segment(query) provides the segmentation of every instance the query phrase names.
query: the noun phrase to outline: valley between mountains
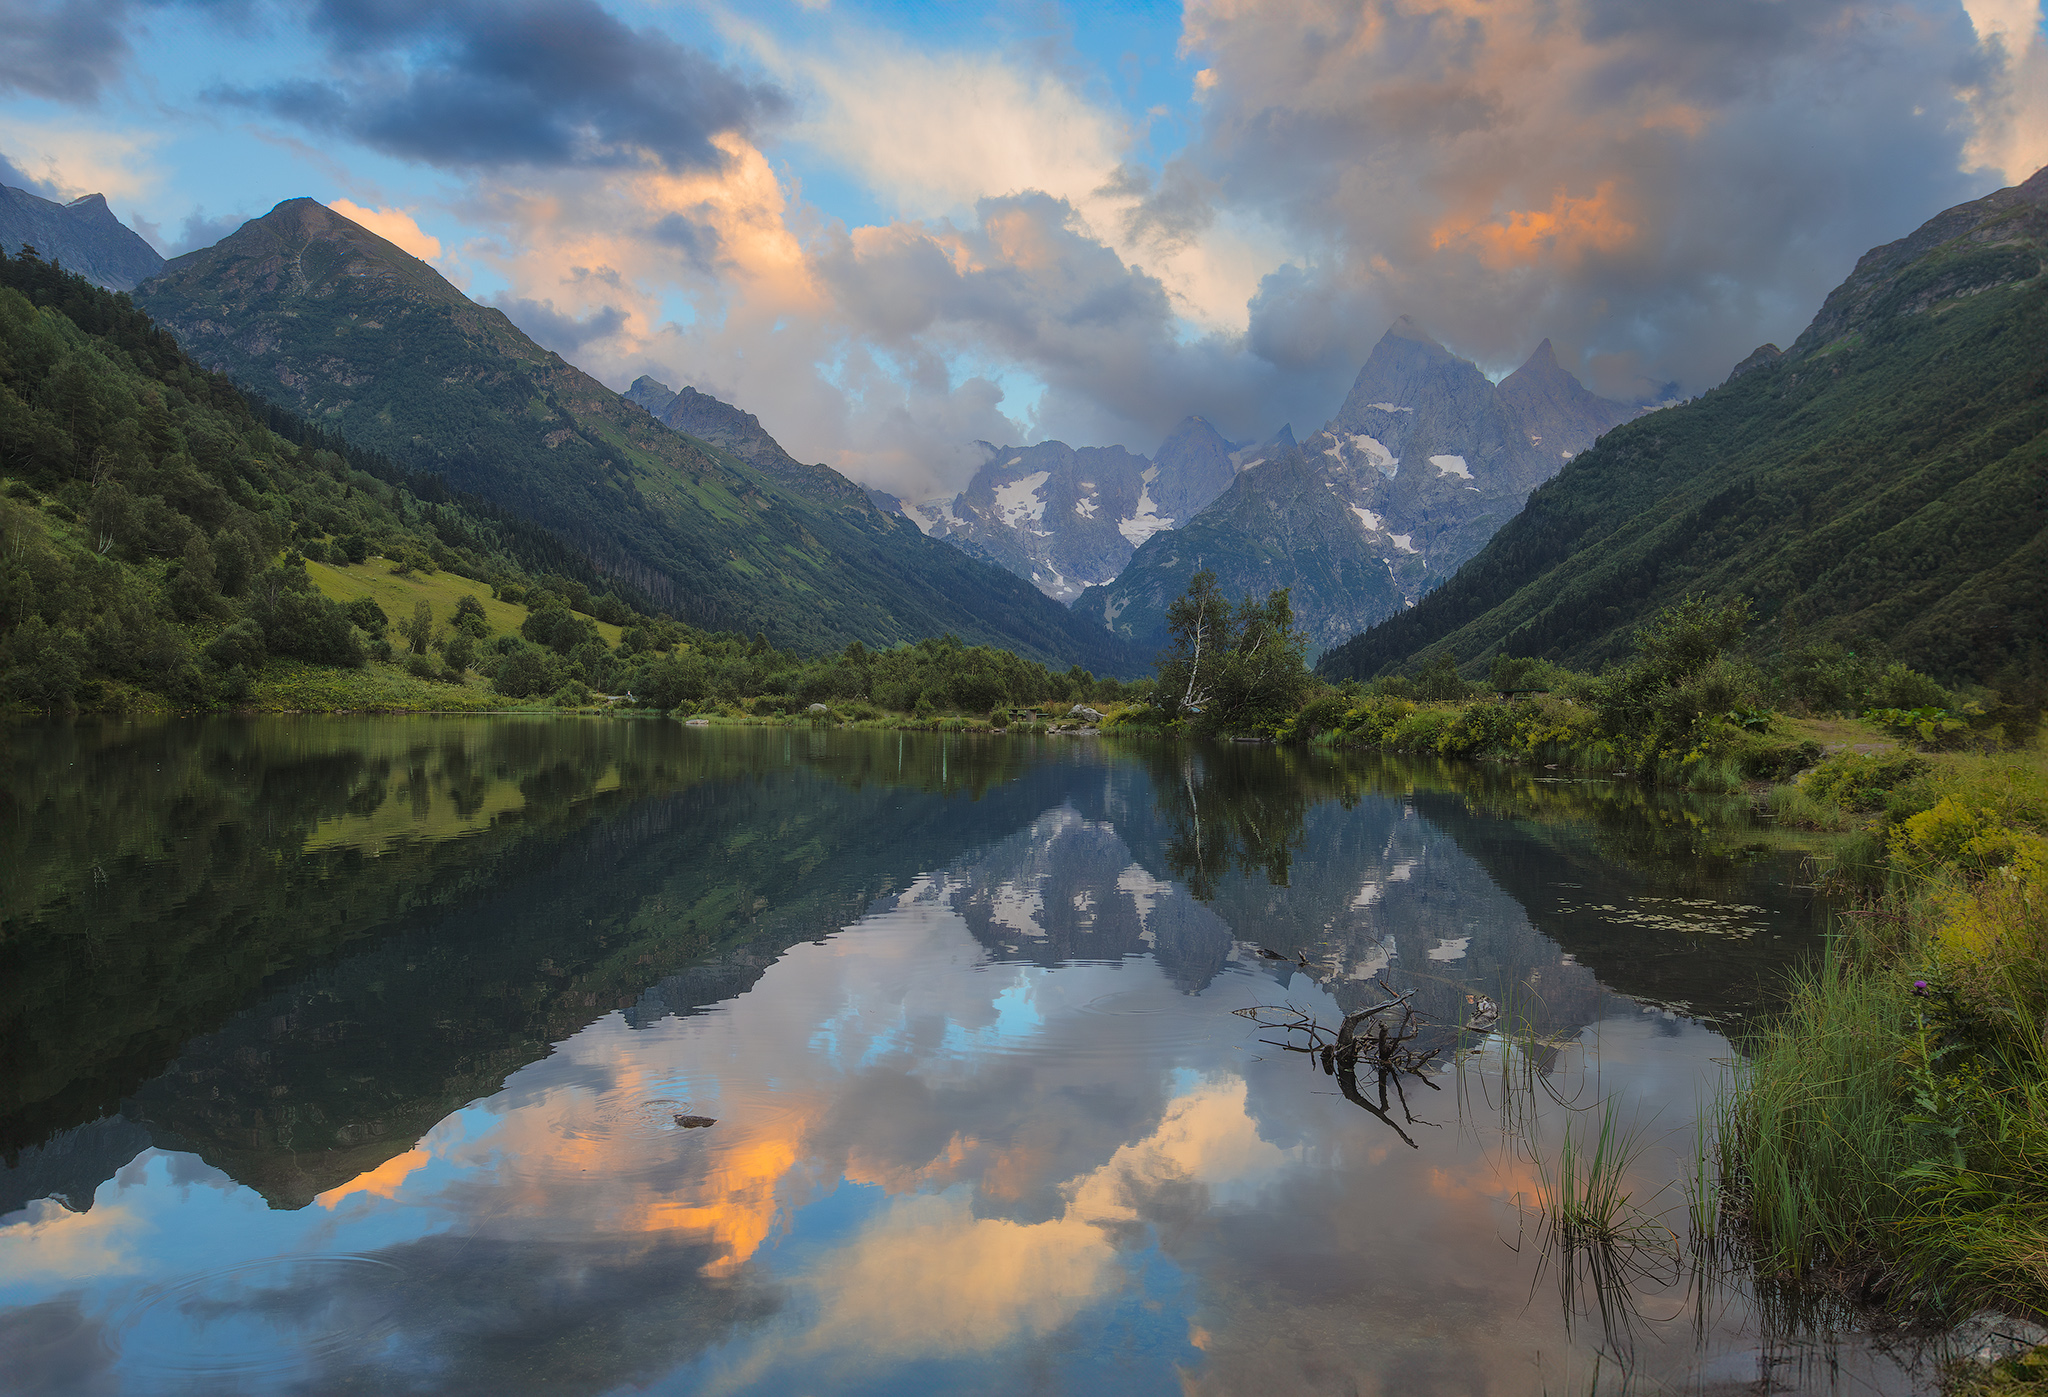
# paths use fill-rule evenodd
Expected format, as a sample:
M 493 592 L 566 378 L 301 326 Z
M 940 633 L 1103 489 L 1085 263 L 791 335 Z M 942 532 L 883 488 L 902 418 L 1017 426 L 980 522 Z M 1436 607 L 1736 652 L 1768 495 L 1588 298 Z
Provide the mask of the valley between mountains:
M 977 444 L 983 462 L 961 491 L 908 501 L 791 456 L 753 414 L 692 387 L 643 377 L 619 394 L 527 337 L 502 311 L 472 301 L 425 262 L 317 202 L 291 199 L 212 246 L 165 263 L 98 199 L 59 205 L 13 189 L 0 198 L 0 234 L 105 287 L 124 290 L 198 362 L 310 425 L 546 533 L 595 576 L 689 624 L 812 654 L 950 635 L 1050 665 L 1136 679 L 1169 641 L 1169 609 L 1201 570 L 1232 600 L 1286 589 L 1307 656 L 1332 680 L 1412 671 L 1445 655 L 1468 670 L 1501 653 L 1589 664 L 1623 654 L 1629 632 L 1658 607 L 1694 591 L 1745 593 L 1786 638 L 1884 637 L 1912 662 L 1944 675 L 2015 660 L 2048 626 L 2042 590 L 2042 257 L 2048 188 L 2042 176 L 1949 211 L 1865 258 L 1788 352 L 1764 345 L 1703 398 L 1654 404 L 1612 402 L 1585 389 L 1546 340 L 1497 383 L 1404 314 L 1386 330 L 1329 418 L 1302 439 L 1288 423 L 1260 441 L 1236 441 L 1191 412 L 1146 456 L 1125 445 Z

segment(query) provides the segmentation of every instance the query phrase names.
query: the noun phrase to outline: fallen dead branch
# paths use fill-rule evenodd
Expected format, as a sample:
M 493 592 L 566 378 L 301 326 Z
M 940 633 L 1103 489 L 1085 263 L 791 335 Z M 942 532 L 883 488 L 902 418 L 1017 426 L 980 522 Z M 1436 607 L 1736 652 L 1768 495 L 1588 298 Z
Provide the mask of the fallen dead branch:
M 1392 1117 L 1392 1106 L 1397 1100 L 1404 1120 L 1411 1125 L 1435 1123 L 1418 1120 L 1409 1108 L 1401 1081 L 1404 1076 L 1413 1077 L 1432 1090 L 1441 1090 L 1423 1071 L 1442 1050 L 1441 1046 L 1420 1052 L 1408 1046 L 1420 1033 L 1426 1021 L 1411 1007 L 1415 989 L 1397 992 L 1381 978 L 1374 982 L 1388 997 L 1384 1002 L 1349 1012 L 1335 1029 L 1327 1028 L 1299 1006 L 1251 1006 L 1232 1011 L 1265 1027 L 1282 1031 L 1286 1040 L 1259 1039 L 1264 1044 L 1307 1055 L 1336 1079 L 1345 1097 L 1385 1122 L 1412 1148 L 1417 1144 Z M 1376 1103 L 1359 1088 L 1358 1074 L 1361 1067 L 1375 1075 Z

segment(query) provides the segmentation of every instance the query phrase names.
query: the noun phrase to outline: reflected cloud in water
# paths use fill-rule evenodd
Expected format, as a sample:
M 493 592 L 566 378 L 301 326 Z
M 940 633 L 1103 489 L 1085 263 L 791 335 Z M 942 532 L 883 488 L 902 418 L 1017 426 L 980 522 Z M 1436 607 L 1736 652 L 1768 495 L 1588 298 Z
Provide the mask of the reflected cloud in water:
M 1795 940 L 1811 929 L 1758 861 L 1703 874 L 1698 851 L 1625 860 L 1597 852 L 1583 813 L 1529 830 L 1446 793 L 1417 798 L 1417 776 L 1261 756 L 1055 755 L 1042 763 L 907 745 L 793 743 L 778 736 L 736 744 L 724 765 L 664 747 L 572 785 L 586 815 L 488 863 L 511 881 L 459 893 L 429 922 L 394 925 L 376 945 L 275 989 L 184 1042 L 176 1063 L 129 1098 L 157 1142 L 98 1184 L 88 1213 L 38 1201 L 0 1225 L 0 1358 L 46 1391 L 152 1392 L 208 1375 L 241 1392 L 519 1392 L 1584 1390 L 1600 1343 L 1532 1296 L 1536 1251 L 1517 1247 L 1542 1181 L 1525 1141 L 1554 1138 L 1580 1099 L 1614 1099 L 1689 1149 L 1692 1106 L 1731 1048 L 1712 1028 L 1616 992 L 1552 928 L 1538 886 L 1605 876 L 1598 905 L 1620 906 L 1621 886 L 1761 907 Z M 1463 1023 L 1469 994 L 1501 996 L 1555 1088 L 1506 1107 L 1491 1046 L 1445 1055 L 1412 1150 L 1311 1062 L 1267 1048 L 1237 1009 L 1287 1002 L 1329 1024 L 1373 997 L 1376 975 L 1397 978 L 1436 1026 Z M 1762 1360 L 1739 1296 L 1697 1336 L 1680 1287 L 1649 1287 L 1633 1363 L 1662 1383 L 1696 1382 Z M 1674 1174 L 1671 1145 L 1639 1161 L 1645 1196 Z M 1658 956 L 1686 926 L 1632 926 Z M 345 827 L 311 818 L 307 858 Z M 434 1119 L 393 1132 L 386 1102 L 424 1116 Z M 292 1130 L 311 1142 L 319 1170 L 294 1162 Z M 1595 900 L 1571 889 L 1563 927 Z

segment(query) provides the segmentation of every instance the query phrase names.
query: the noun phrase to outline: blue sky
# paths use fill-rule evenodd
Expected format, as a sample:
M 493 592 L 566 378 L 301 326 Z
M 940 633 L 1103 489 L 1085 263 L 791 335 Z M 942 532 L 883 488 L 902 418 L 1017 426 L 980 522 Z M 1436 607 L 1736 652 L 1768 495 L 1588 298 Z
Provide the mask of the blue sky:
M 979 459 L 971 443 L 1060 438 L 1150 451 L 1183 415 L 1200 412 L 1240 439 L 1321 426 L 1387 323 L 1404 312 L 1492 374 L 1511 369 L 1546 335 L 1595 390 L 1628 400 L 1704 390 L 1760 341 L 1789 342 L 1862 251 L 2048 161 L 2048 52 L 2038 0 L 1720 0 L 1681 7 L 1631 0 L 1199 0 L 1184 5 L 696 4 L 610 0 L 0 0 L 0 178 L 57 198 L 97 191 L 167 254 L 206 244 L 284 199 L 310 194 L 392 238 L 615 388 L 646 372 L 739 402 L 798 454 L 916 497 L 954 487 Z

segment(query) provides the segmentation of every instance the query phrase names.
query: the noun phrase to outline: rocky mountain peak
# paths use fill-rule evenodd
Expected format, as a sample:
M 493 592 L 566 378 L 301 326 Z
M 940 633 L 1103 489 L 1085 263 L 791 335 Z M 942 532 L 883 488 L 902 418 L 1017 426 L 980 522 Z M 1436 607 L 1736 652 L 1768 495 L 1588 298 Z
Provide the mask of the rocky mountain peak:
M 38 255 L 111 290 L 129 290 L 158 271 L 165 264 L 154 248 L 115 217 L 102 194 L 89 194 L 64 204 L 47 200 L 20 189 L 0 185 L 0 248 L 13 255 L 25 245 L 36 247 Z
M 1551 340 L 1546 336 L 1528 358 L 1509 378 L 1524 375 L 1534 378 L 1558 379 L 1570 376 L 1558 360 Z
M 1446 353 L 1443 346 L 1430 335 L 1417 320 L 1403 313 L 1394 321 L 1383 337 L 1410 341 Z
M 636 378 L 622 396 L 627 400 L 659 417 L 677 397 L 675 390 L 647 374 Z
M 621 396 L 651 413 L 668 428 L 713 445 L 812 498 L 862 510 L 874 506 L 868 492 L 826 465 L 800 463 L 764 428 L 755 415 L 687 385 L 675 390 L 648 375 L 641 375 Z
M 231 241 L 255 229 L 273 236 L 303 242 L 323 237 L 359 233 L 368 238 L 377 238 L 369 230 L 309 197 L 299 197 L 279 202 L 270 212 L 244 224 L 222 242 Z
M 1236 472 L 1232 459 L 1233 444 L 1203 417 L 1191 416 L 1184 418 L 1159 446 L 1152 459 L 1157 473 L 1146 485 L 1157 515 L 1186 522 L 1227 489 Z
M 1011 571 L 1057 600 L 1070 601 L 1085 588 L 1112 580 L 1147 539 L 1186 523 L 1222 493 L 1236 476 L 1231 444 L 1204 418 L 1189 415 L 1176 426 L 1151 460 L 1118 446 L 1074 448 L 1056 440 L 1016 447 L 976 441 L 983 462 L 966 488 L 955 495 L 907 504 L 902 511 L 928 533 Z
M 1602 398 L 1586 389 L 1559 361 L 1547 336 L 1525 363 L 1498 385 L 1497 395 L 1536 456 L 1553 472 L 1563 461 L 1592 445 L 1601 434 L 1629 418 L 1633 410 L 1626 405 Z
M 1809 326 L 1786 353 L 1795 357 L 1821 351 L 1867 324 L 1897 314 L 1918 314 L 1936 304 L 2039 276 L 2048 247 L 2048 166 L 2027 180 L 1941 212 L 1906 237 L 1873 249 L 1860 259 L 1847 279 L 1828 296 Z
M 1774 362 L 1784 354 L 1774 343 L 1767 342 L 1757 348 L 1733 367 L 1724 383 L 1731 382 L 1745 374 Z
M 412 303 L 432 303 L 448 308 L 472 331 L 545 358 L 552 357 L 531 344 L 500 311 L 475 304 L 423 260 L 315 200 L 302 197 L 283 201 L 263 216 L 248 221 L 216 244 L 170 260 L 151 281 L 152 294 L 177 288 L 172 294 L 196 293 L 224 314 L 237 314 L 253 300 L 278 295 L 324 299 L 346 289 L 350 299 L 396 297 Z
M 1396 320 L 1375 345 L 1329 429 L 1377 437 L 1399 455 L 1403 449 L 1389 437 L 1404 439 L 1427 417 L 1445 412 L 1462 421 L 1484 414 L 1494 387 L 1474 365 L 1452 354 L 1408 316 Z

